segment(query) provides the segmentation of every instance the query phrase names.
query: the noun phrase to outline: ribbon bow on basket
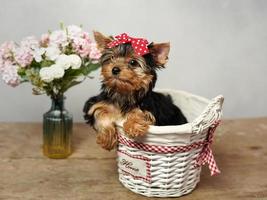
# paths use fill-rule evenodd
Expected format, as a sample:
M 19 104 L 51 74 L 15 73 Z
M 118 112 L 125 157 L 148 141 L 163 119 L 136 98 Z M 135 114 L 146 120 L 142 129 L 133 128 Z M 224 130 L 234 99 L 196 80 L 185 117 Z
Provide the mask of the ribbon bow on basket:
M 108 47 L 111 48 L 120 45 L 120 44 L 131 43 L 132 48 L 133 46 L 134 51 L 137 55 L 141 55 L 141 56 L 146 54 L 150 52 L 149 51 L 147 47 L 148 43 L 148 41 L 146 39 L 142 38 L 134 38 L 129 36 L 125 33 L 123 33 L 114 37 L 118 40 L 115 40 L 107 44 Z
M 197 157 L 195 167 L 201 167 L 199 166 L 204 165 L 207 163 L 211 173 L 211 176 L 216 175 L 220 173 L 220 171 L 216 163 L 212 152 L 211 147 L 210 147 L 213 141 L 213 139 L 214 133 L 216 129 L 220 122 L 221 121 L 218 121 L 211 125 L 211 126 L 208 131 L 208 135 L 202 150 L 199 156 Z

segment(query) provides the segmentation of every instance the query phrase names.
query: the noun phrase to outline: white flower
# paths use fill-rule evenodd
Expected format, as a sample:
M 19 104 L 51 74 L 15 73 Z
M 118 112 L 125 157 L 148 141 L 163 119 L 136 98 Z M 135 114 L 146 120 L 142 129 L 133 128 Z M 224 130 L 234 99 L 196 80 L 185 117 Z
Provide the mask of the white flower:
M 65 70 L 70 68 L 71 67 L 73 69 L 79 69 L 81 67 L 82 61 L 80 57 L 75 54 L 67 55 L 63 54 L 59 56 L 56 61 L 56 65 L 57 65 L 63 69 Z
M 74 25 L 69 25 L 67 28 L 67 33 L 69 38 L 73 39 L 76 38 L 81 37 L 83 32 L 82 31 L 81 27 Z
M 79 69 L 81 67 L 82 61 L 80 57 L 78 55 L 72 54 L 73 55 L 69 55 L 68 58 L 72 69 Z
M 61 78 L 64 76 L 64 69 L 61 67 L 55 64 L 51 66 L 50 67 L 51 75 L 52 75 L 54 79 Z
M 57 31 L 53 31 L 50 35 L 49 39 L 50 45 L 55 45 L 64 47 L 68 45 L 68 41 L 66 31 L 60 30 L 55 30 Z
M 45 48 L 37 48 L 33 50 L 33 56 L 36 62 L 41 62 L 42 60 L 42 56 L 45 52 Z
M 41 80 L 43 80 L 45 82 L 51 82 L 53 79 L 52 75 L 51 77 L 50 67 L 43 67 L 39 72 L 39 73 Z
M 69 68 L 70 68 L 71 64 L 70 60 L 68 55 L 63 54 L 59 56 L 56 61 L 56 64 L 61 67 L 65 70 Z
M 45 82 L 50 82 L 54 80 L 55 79 L 62 78 L 64 75 L 64 69 L 59 66 L 55 64 L 49 67 L 45 67 L 41 68 L 40 72 L 39 73 L 42 81 L 43 80 Z
M 58 47 L 54 46 L 51 46 L 46 48 L 46 53 L 44 54 L 48 57 L 47 58 L 53 61 L 57 59 L 57 58 L 60 54 L 61 53 Z

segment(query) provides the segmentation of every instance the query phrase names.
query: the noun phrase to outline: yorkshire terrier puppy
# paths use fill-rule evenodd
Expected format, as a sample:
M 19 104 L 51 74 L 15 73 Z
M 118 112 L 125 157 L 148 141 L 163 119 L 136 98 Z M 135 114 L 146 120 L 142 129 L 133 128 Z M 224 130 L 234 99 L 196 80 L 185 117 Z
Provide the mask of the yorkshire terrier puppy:
M 155 85 L 157 78 L 156 70 L 164 68 L 167 61 L 170 48 L 170 43 L 148 44 L 147 40 L 140 38 L 133 38 L 125 34 L 118 35 L 115 39 L 111 37 L 107 37 L 98 32 L 94 32 L 94 36 L 99 49 L 102 53 L 100 60 L 102 67 L 101 76 L 102 74 L 102 86 L 100 95 L 89 98 L 85 104 L 83 110 L 85 114 L 84 117 L 90 125 L 92 125 L 97 132 L 97 143 L 101 145 L 104 149 L 111 150 L 117 145 L 117 136 L 115 124 L 118 119 L 125 119 L 123 126 L 125 133 L 130 137 L 142 136 L 148 131 L 149 125 L 178 125 L 187 123 L 187 120 L 181 111 L 173 102 L 169 95 L 164 95 L 160 93 L 152 91 Z

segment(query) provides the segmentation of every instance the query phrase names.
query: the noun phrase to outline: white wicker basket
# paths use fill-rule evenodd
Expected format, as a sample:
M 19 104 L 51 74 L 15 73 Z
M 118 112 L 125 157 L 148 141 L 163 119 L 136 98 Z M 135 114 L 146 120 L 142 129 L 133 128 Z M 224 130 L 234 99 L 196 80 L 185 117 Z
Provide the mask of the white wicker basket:
M 190 123 L 182 125 L 174 126 L 150 126 L 148 133 L 143 137 L 138 138 L 135 140 L 130 139 L 125 136 L 122 126 L 122 122 L 117 122 L 117 129 L 119 134 L 118 157 L 118 166 L 119 180 L 124 186 L 132 191 L 146 196 L 163 197 L 176 197 L 184 195 L 191 192 L 196 186 L 200 179 L 201 165 L 208 161 L 211 170 L 216 171 L 216 164 L 213 158 L 212 153 L 209 147 L 212 141 L 212 134 L 216 126 L 212 126 L 220 120 L 222 113 L 223 96 L 218 96 L 210 101 L 202 97 L 191 94 L 186 92 L 173 90 L 157 90 L 161 92 L 171 94 L 175 104 L 179 106 Z M 196 166 L 196 161 L 203 162 Z

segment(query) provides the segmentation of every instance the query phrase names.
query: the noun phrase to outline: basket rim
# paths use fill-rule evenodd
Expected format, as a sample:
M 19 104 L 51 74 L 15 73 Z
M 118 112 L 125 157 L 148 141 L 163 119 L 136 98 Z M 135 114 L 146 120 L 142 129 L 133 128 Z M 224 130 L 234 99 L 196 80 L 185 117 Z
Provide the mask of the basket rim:
M 185 133 L 191 134 L 192 132 L 192 128 L 194 120 L 191 122 L 189 122 L 185 124 L 179 125 L 174 125 L 160 126 L 150 125 L 148 132 L 148 133 L 153 134 L 163 134 L 178 133 L 187 134 Z M 208 105 L 212 101 L 204 97 L 181 90 L 169 89 L 155 89 L 156 92 L 177 93 L 182 94 L 185 96 L 196 98 L 201 101 L 207 104 Z M 124 119 L 116 122 L 116 126 L 119 128 L 123 128 Z

